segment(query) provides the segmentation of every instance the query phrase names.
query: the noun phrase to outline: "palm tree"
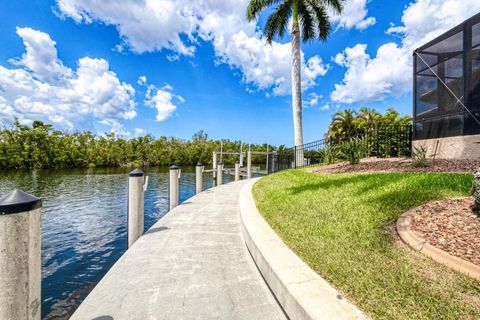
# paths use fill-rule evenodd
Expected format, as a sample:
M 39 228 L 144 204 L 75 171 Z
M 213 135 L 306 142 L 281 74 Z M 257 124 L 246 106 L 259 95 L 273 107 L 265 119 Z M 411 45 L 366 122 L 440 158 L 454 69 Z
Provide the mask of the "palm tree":
M 347 109 L 343 111 L 337 111 L 334 115 L 331 123 L 328 130 L 327 135 L 327 139 L 337 143 L 348 139 L 354 136 L 354 135 L 357 130 L 357 114 L 355 110 Z
M 411 123 L 412 119 L 410 116 L 401 116 L 398 111 L 392 108 L 389 108 L 386 112 L 383 117 L 383 124 L 386 125 L 407 125 Z
M 270 44 L 276 35 L 283 38 L 291 17 L 292 21 L 291 38 L 292 36 L 291 49 L 292 83 L 292 103 L 294 126 L 294 136 L 295 146 L 303 146 L 302 119 L 301 76 L 301 66 L 300 37 L 302 36 L 304 42 L 318 38 L 323 41 L 326 40 L 331 30 L 330 20 L 327 9 L 331 9 L 334 13 L 338 14 L 342 13 L 344 0 L 250 0 L 247 10 L 247 19 L 250 21 L 256 20 L 260 13 L 271 6 L 276 5 L 276 9 L 274 13 L 268 17 L 264 30 L 264 35 Z
M 381 121 L 382 117 L 382 115 L 378 112 L 375 109 L 366 107 L 362 107 L 359 111 L 358 118 L 357 116 L 358 122 L 358 126 L 362 128 L 366 128 L 368 129 L 375 128 L 377 124 Z

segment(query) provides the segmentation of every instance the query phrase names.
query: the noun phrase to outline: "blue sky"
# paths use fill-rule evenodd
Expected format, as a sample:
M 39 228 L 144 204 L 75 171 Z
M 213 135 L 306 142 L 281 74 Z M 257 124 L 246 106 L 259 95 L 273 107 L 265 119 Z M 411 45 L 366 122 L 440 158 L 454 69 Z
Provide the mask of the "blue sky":
M 202 128 L 213 138 L 239 139 L 249 142 L 293 145 L 293 138 L 289 70 L 289 38 L 277 39 L 272 46 L 266 45 L 255 28 L 263 27 L 265 14 L 255 26 L 243 19 L 247 0 L 154 0 L 136 1 L 132 0 L 94 1 L 80 0 L 2 1 L 0 15 L 0 119 L 7 121 L 16 115 L 25 123 L 38 119 L 51 123 L 62 130 L 90 130 L 98 133 L 114 131 L 127 137 L 148 133 L 186 138 Z M 333 16 L 333 31 L 327 42 L 314 42 L 302 45 L 304 56 L 304 142 L 321 139 L 334 112 L 346 108 L 373 107 L 381 111 L 393 106 L 403 114 L 411 114 L 411 50 L 480 11 L 480 4 L 475 0 L 417 0 L 413 1 L 347 0 L 343 17 Z

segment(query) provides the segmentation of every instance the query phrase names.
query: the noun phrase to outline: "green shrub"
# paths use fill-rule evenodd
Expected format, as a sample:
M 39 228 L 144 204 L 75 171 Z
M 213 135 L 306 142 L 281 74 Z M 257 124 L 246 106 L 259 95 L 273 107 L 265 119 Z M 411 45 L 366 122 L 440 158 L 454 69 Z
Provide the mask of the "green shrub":
M 322 161 L 325 164 L 329 165 L 338 162 L 340 157 L 338 149 L 336 146 L 328 145 L 327 145 L 320 151 L 321 155 Z
M 475 199 L 474 206 L 474 210 L 478 212 L 480 212 L 480 168 L 475 174 L 474 172 L 474 177 L 472 185 L 472 195 L 473 195 Z
M 427 155 L 427 148 L 426 148 L 422 146 L 418 147 L 414 147 L 412 153 L 412 161 L 411 165 L 414 167 L 428 167 L 429 163 Z
M 367 144 L 365 138 L 359 138 L 355 137 L 345 142 L 340 145 L 340 154 L 343 159 L 348 161 L 350 164 L 354 165 L 359 163 L 361 159 L 367 156 L 368 152 Z

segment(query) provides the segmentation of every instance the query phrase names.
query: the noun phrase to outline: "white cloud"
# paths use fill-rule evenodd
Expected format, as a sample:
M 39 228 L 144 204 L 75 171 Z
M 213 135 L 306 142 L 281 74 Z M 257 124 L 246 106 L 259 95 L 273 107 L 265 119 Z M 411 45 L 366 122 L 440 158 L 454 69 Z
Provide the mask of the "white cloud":
M 137 81 L 137 83 L 141 86 L 142 86 L 146 85 L 147 79 L 145 75 L 143 75 L 139 77 Z
M 99 122 L 99 123 L 108 127 L 110 132 L 115 134 L 117 136 L 123 137 L 127 138 L 131 136 L 131 132 L 125 129 L 124 125 L 119 122 L 119 121 L 112 119 L 104 119 L 100 121 Z
M 375 24 L 376 24 L 376 18 L 374 17 L 369 17 L 357 23 L 355 26 L 358 30 L 363 30 Z
M 72 76 L 72 70 L 64 66 L 57 56 L 56 43 L 52 40 L 48 34 L 27 27 L 25 28 L 17 28 L 17 34 L 22 38 L 26 51 L 20 59 L 10 59 L 10 62 L 15 65 L 22 67 L 35 75 L 38 80 L 49 83 L 61 83 L 67 78 Z
M 171 55 L 167 55 L 166 57 L 168 61 L 169 60 L 171 62 L 178 61 L 180 59 L 179 55 L 175 54 Z
M 29 28 L 17 28 L 17 34 L 21 37 L 26 48 L 26 52 L 19 58 L 11 60 L 17 68 L 10 69 L 0 65 L 0 118 L 11 118 L 15 116 L 25 123 L 35 120 L 41 120 L 53 123 L 64 129 L 72 129 L 79 123 L 83 121 L 91 121 L 95 118 L 99 121 L 106 119 L 120 120 L 131 119 L 136 116 L 134 97 L 135 91 L 132 86 L 119 80 L 115 73 L 110 70 L 107 60 L 85 57 L 78 60 L 77 70 L 73 70 L 65 66 L 58 58 L 55 43 L 48 34 Z
M 358 44 L 352 48 L 348 48 L 342 53 L 335 57 L 335 61 L 339 64 L 347 68 L 343 81 L 339 84 L 335 84 L 335 89 L 331 96 L 332 100 L 336 102 L 351 103 L 358 101 L 370 101 L 384 98 L 387 95 L 399 96 L 406 92 L 410 89 L 411 70 L 408 64 L 409 56 L 405 54 L 403 49 L 398 47 L 395 43 L 388 43 L 380 47 L 374 60 L 366 52 L 366 44 Z M 392 60 L 392 56 L 396 58 L 395 63 Z
M 135 128 L 134 131 L 134 135 L 137 137 L 145 136 L 148 132 L 144 129 L 140 128 Z
M 117 136 L 125 138 L 133 138 L 145 136 L 148 132 L 145 130 L 141 128 L 135 128 L 133 133 L 127 130 L 123 124 L 116 120 L 112 119 L 104 119 L 98 122 L 98 123 L 102 125 L 107 127 L 107 131 L 113 133 Z M 105 136 L 105 131 L 101 131 L 100 135 Z
M 126 1 L 122 0 L 106 1 L 76 0 L 57 0 L 58 10 L 61 15 L 72 18 L 77 22 L 91 23 L 95 21 L 100 21 L 106 24 L 116 26 L 123 40 L 123 45 L 128 45 L 133 51 L 138 53 L 155 51 L 165 48 L 170 49 L 185 55 L 193 55 L 195 47 L 187 44 L 181 39 L 180 34 L 192 34 L 195 30 L 197 17 L 190 9 L 186 0 L 179 1 L 163 0 Z
M 244 82 L 255 90 L 272 90 L 275 95 L 288 94 L 291 86 L 290 63 L 290 45 L 274 42 L 270 47 L 257 31 L 255 23 L 247 22 L 245 16 L 248 0 L 226 0 L 222 1 L 212 0 L 148 0 L 142 1 L 130 0 L 95 1 L 85 0 L 57 0 L 60 15 L 71 18 L 78 22 L 89 23 L 96 21 L 115 26 L 122 38 L 122 45 L 127 46 L 134 52 L 139 53 L 167 49 L 173 51 L 166 57 L 171 61 L 179 60 L 179 55 L 193 56 L 199 39 L 213 43 L 217 63 L 224 63 L 242 72 Z M 309 58 L 304 65 L 303 83 L 305 89 L 314 86 L 317 78 L 324 75 L 328 68 L 322 64 L 320 56 Z
M 404 11 L 402 17 L 402 21 L 403 25 L 398 26 L 394 26 L 388 29 L 386 33 L 394 34 L 398 34 L 403 37 L 402 44 L 406 49 L 412 50 L 422 45 L 462 22 L 480 10 L 480 2 L 476 0 L 418 0 L 409 4 Z
M 379 47 L 374 58 L 366 53 L 366 45 L 358 44 L 337 55 L 334 59 L 336 63 L 347 68 L 344 78 L 341 83 L 336 84 L 331 96 L 333 101 L 344 103 L 351 103 L 361 101 L 380 100 L 389 95 L 398 96 L 411 91 L 412 71 L 412 52 L 416 48 L 460 23 L 471 16 L 473 12 L 480 12 L 480 2 L 476 0 L 416 0 L 408 5 L 403 13 L 401 26 L 392 26 L 387 30 L 388 34 L 401 36 L 401 45 L 393 42 L 384 44 Z
M 302 102 L 305 107 L 314 107 L 318 105 L 319 104 L 319 100 L 323 98 L 323 96 L 313 92 L 307 95 L 307 100 Z
M 326 111 L 330 109 L 330 105 L 326 104 L 321 107 L 320 108 L 321 111 Z
M 154 85 L 149 85 L 146 94 L 145 104 L 157 110 L 156 121 L 164 121 L 171 117 L 177 108 L 176 103 L 182 103 L 186 100 L 182 97 L 173 93 L 172 94 L 173 88 L 167 84 L 158 90 Z
M 375 17 L 367 17 L 368 13 L 367 7 L 367 0 L 347 0 L 344 5 L 344 9 L 341 15 L 330 14 L 332 21 L 337 23 L 337 28 L 343 28 L 350 29 L 355 28 L 359 30 L 363 30 L 376 23 Z

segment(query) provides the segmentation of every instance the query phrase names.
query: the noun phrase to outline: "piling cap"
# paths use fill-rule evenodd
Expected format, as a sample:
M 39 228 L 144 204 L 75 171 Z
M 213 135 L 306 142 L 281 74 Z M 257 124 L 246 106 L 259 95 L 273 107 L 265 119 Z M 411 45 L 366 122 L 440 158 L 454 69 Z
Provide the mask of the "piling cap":
M 196 166 L 203 166 L 199 161 Z
M 234 163 L 239 164 L 241 162 L 238 160 Z
M 16 189 L 1 197 L 0 198 L 0 215 L 20 213 L 34 210 L 42 207 L 42 203 L 41 199 L 17 189 Z
M 172 165 L 170 168 L 170 170 L 178 170 L 179 169 L 176 165 Z
M 137 168 L 137 169 L 134 170 L 129 173 L 129 177 L 141 177 L 145 174 L 142 171 Z

